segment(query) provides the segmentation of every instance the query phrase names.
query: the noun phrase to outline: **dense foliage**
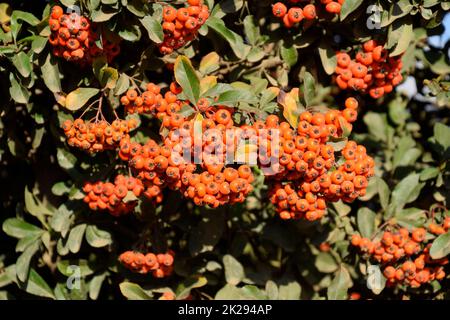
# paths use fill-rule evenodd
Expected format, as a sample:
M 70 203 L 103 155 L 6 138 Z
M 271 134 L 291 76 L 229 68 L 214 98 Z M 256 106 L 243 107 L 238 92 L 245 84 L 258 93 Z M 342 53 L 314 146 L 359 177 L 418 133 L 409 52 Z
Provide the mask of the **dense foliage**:
M 158 1 L 144 0 L 78 0 L 38 1 L 14 0 L 0 3 L 0 79 L 2 99 L 0 115 L 1 206 L 0 259 L 0 299 L 44 298 L 52 299 L 449 299 L 450 215 L 448 211 L 450 180 L 449 168 L 450 150 L 450 39 L 441 40 L 450 2 L 430 0 L 347 0 L 337 1 L 203 0 Z M 246 137 L 244 145 L 231 145 L 235 159 L 247 159 L 254 149 L 263 150 L 252 164 L 219 162 L 229 156 L 225 149 L 194 164 L 179 160 L 195 149 L 198 133 L 205 140 L 199 144 L 207 149 L 230 146 L 215 135 L 236 134 Z M 275 148 L 263 144 L 264 139 L 277 142 L 274 131 L 282 135 Z

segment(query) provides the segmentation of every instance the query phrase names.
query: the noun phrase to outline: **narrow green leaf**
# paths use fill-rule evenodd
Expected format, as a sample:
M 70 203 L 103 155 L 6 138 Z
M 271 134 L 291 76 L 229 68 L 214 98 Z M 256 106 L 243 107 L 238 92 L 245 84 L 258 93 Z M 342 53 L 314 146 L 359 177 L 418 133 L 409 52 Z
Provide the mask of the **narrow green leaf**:
M 200 95 L 200 81 L 189 59 L 185 56 L 179 56 L 176 60 L 174 67 L 175 76 L 177 83 L 181 86 L 183 90 L 183 94 L 190 100 L 192 104 L 196 105 L 199 99 Z
M 36 253 L 39 249 L 40 243 L 40 241 L 36 241 L 35 243 L 30 246 L 21 254 L 17 260 L 16 265 L 16 271 L 17 277 L 21 282 L 25 282 L 28 276 L 30 265 L 31 260 Z
M 75 253 L 77 253 L 80 249 L 85 231 L 87 226 L 86 224 L 80 224 L 76 226 L 70 231 L 67 243 L 69 248 L 70 252 Z
M 55 298 L 53 292 L 43 278 L 32 268 L 31 267 L 28 278 L 26 282 L 23 287 L 24 290 L 29 293 L 37 296 L 50 298 L 53 299 Z
M 376 213 L 369 209 L 370 208 L 363 207 L 358 210 L 357 214 L 357 218 L 358 228 L 360 232 L 363 237 L 370 238 L 372 237 L 374 233 L 376 228 L 375 223 Z
M 325 71 L 328 75 L 332 75 L 335 71 L 337 64 L 337 59 L 335 54 L 335 50 L 331 47 L 328 41 L 324 39 L 325 40 L 322 40 L 318 48 L 322 64 Z
M 41 68 L 43 80 L 46 85 L 52 92 L 57 93 L 62 91 L 60 77 L 60 73 L 59 69 L 58 64 L 55 58 L 49 53 L 46 58 L 44 63 Z
M 304 96 L 305 102 L 307 107 L 312 105 L 314 98 L 315 100 L 316 94 L 315 83 L 315 79 L 309 72 L 305 72 L 303 77 L 303 81 L 302 90 Z

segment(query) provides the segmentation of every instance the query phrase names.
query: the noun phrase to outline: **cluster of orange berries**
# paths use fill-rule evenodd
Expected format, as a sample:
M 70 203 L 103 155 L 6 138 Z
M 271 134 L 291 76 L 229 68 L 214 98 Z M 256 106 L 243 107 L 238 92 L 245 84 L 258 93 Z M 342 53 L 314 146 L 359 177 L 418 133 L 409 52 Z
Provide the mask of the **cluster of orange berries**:
M 75 121 L 67 120 L 61 125 L 70 146 L 79 148 L 91 153 L 101 152 L 105 150 L 114 149 L 119 145 L 121 140 L 128 137 L 129 132 L 137 127 L 137 122 L 135 119 L 125 120 L 116 119 L 110 124 L 104 120 L 96 122 L 91 122 L 80 119 L 76 119 Z
M 133 272 L 144 274 L 151 273 L 153 277 L 158 278 L 163 278 L 169 276 L 173 273 L 174 252 L 170 250 L 168 251 L 170 252 L 157 254 L 151 253 L 144 254 L 139 252 L 131 251 L 127 251 L 123 253 L 119 256 L 119 260 L 125 267 Z
M 181 108 L 181 102 L 178 101 L 177 94 L 181 93 L 181 89 L 176 82 L 172 82 L 168 91 L 163 94 L 161 92 L 161 87 L 153 83 L 147 84 L 146 89 L 143 93 L 139 93 L 133 88 L 129 89 L 124 96 L 120 98 L 121 103 L 124 107 L 126 112 L 131 114 L 135 113 L 142 114 L 151 114 L 159 118 L 161 118 L 168 114 L 170 115 L 178 112 Z
M 134 210 L 137 203 L 134 201 L 125 202 L 124 200 L 127 196 L 129 192 L 132 192 L 134 196 L 139 197 L 142 193 L 144 188 L 142 182 L 138 179 L 121 175 L 118 175 L 115 179 L 114 183 L 108 182 L 85 183 L 83 187 L 83 192 L 85 193 L 84 202 L 88 204 L 90 209 L 95 211 L 100 210 L 108 210 L 110 214 L 117 217 L 129 213 Z
M 348 53 L 342 52 L 337 53 L 336 82 L 341 89 L 350 89 L 364 93 L 368 92 L 372 98 L 377 99 L 393 91 L 394 87 L 398 85 L 403 79 L 401 73 L 402 65 L 401 56 L 395 57 L 388 57 L 388 52 L 382 45 L 378 45 L 376 41 L 371 40 L 363 44 L 363 51 L 357 53 L 353 61 Z
M 58 57 L 62 57 L 68 61 L 75 61 L 83 65 L 87 65 L 91 64 L 94 58 L 100 56 L 106 56 L 108 62 L 110 62 L 120 53 L 120 49 L 119 45 L 111 42 L 98 34 L 96 27 L 86 17 L 82 16 L 75 12 L 68 14 L 64 14 L 62 7 L 58 6 L 52 7 L 49 22 L 49 26 L 51 30 L 49 41 L 53 48 L 53 54 Z M 95 43 L 101 39 L 102 43 L 101 48 Z
M 305 218 L 310 221 L 318 220 L 324 216 L 327 206 L 327 201 L 335 202 L 341 199 L 346 202 L 352 202 L 357 198 L 365 195 L 369 177 L 374 175 L 374 160 L 366 154 L 366 149 L 353 141 L 349 141 L 341 152 L 344 161 L 338 166 L 335 160 L 335 151 L 332 145 L 327 144 L 330 137 L 339 138 L 343 132 L 342 125 L 351 132 L 351 123 L 356 120 L 358 103 L 355 98 L 348 98 L 345 103 L 346 107 L 344 111 L 332 110 L 325 113 L 312 114 L 308 111 L 301 114 L 299 119 L 300 121 L 296 133 L 291 129 L 287 123 L 281 123 L 279 127 L 281 132 L 279 164 L 276 174 L 269 178 L 275 181 L 270 190 L 271 201 L 282 219 L 300 219 Z
M 445 233 L 449 231 L 450 227 L 450 217 L 446 217 L 442 223 L 443 224 L 431 223 L 428 226 L 428 231 L 433 234 L 438 235 L 444 234 Z
M 374 241 L 360 236 L 356 234 L 351 237 L 351 245 L 358 247 L 360 251 L 366 254 L 366 258 L 374 260 L 382 264 L 383 269 L 383 273 L 387 280 L 387 286 L 406 285 L 415 288 L 434 280 L 442 280 L 446 274 L 443 266 L 449 263 L 448 258 L 444 258 L 435 260 L 431 258 L 430 253 L 431 243 L 428 243 L 426 229 L 422 228 L 417 228 L 410 232 L 405 228 L 399 228 L 394 231 L 385 231 L 380 240 Z
M 205 112 L 206 117 L 199 121 L 194 118 L 188 119 L 172 110 L 165 108 L 159 109 L 158 115 L 162 117 L 162 125 L 169 131 L 161 146 L 153 140 L 149 140 L 145 145 L 125 141 L 121 144 L 119 154 L 122 159 L 129 160 L 129 164 L 135 171 L 146 187 L 145 196 L 158 202 L 162 202 L 162 190 L 167 187 L 173 190 L 179 190 L 185 197 L 193 200 L 196 205 L 208 205 L 212 207 L 244 201 L 246 196 L 253 190 L 252 183 L 254 178 L 251 168 L 245 164 L 234 168 L 226 165 L 226 151 L 231 150 L 226 148 L 226 130 L 234 127 L 231 111 L 225 107 L 204 107 L 209 103 L 205 100 L 200 100 L 197 108 Z M 200 145 L 195 145 L 194 128 L 197 124 L 201 128 Z M 202 162 L 198 165 L 194 164 L 196 154 Z M 180 105 L 177 101 L 170 104 Z
M 272 7 L 272 12 L 275 17 L 282 19 L 283 23 L 285 27 L 290 28 L 298 24 L 304 20 L 311 21 L 317 18 L 316 5 L 310 2 L 302 8 L 297 6 L 293 6 L 288 9 L 288 8 L 284 3 L 280 2 L 275 3 Z M 342 5 L 346 0 L 331 1 L 333 0 L 321 0 L 321 3 L 326 5 L 325 10 L 330 13 L 339 14 L 341 10 Z M 299 3 L 301 0 L 289 0 L 290 3 L 295 4 Z
M 119 156 L 124 160 L 128 161 L 130 167 L 137 173 L 137 177 L 143 182 L 145 187 L 144 196 L 156 203 L 162 202 L 163 198 L 162 190 L 167 187 L 171 189 L 176 190 L 181 187 L 180 173 L 187 170 L 191 171 L 195 170 L 195 166 L 190 164 L 186 165 L 174 162 L 171 157 L 172 151 L 168 146 L 160 145 L 155 141 L 151 139 L 144 145 L 124 139 L 120 146 Z
M 195 38 L 198 30 L 206 21 L 209 17 L 209 10 L 207 6 L 202 4 L 202 0 L 187 0 L 188 6 L 177 9 L 171 6 L 164 6 L 163 11 L 163 22 L 162 26 L 164 33 L 164 40 L 159 46 L 160 52 L 164 54 L 171 54 L 173 51 L 182 47 L 187 43 Z

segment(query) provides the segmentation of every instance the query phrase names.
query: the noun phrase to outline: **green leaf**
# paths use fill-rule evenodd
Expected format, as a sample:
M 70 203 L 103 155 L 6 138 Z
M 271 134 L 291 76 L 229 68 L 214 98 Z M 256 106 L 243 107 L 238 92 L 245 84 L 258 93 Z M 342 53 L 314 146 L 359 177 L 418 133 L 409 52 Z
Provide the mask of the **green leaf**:
M 130 79 L 126 74 L 122 73 L 122 75 L 121 73 L 117 82 L 114 90 L 114 94 L 118 96 L 123 94 L 124 93 L 129 89 L 130 85 Z
M 253 15 L 248 15 L 244 18 L 244 22 L 243 20 L 245 34 L 247 38 L 249 43 L 254 46 L 261 40 L 261 36 L 259 28 L 255 19 Z
M 347 18 L 349 14 L 356 10 L 363 2 L 363 0 L 345 0 L 345 1 L 342 6 L 340 14 L 340 20 L 343 21 Z
M 24 87 L 19 81 L 12 71 L 9 76 L 11 86 L 9 90 L 11 97 L 18 103 L 27 104 L 30 97 L 30 93 L 27 88 Z
M 199 277 L 191 277 L 186 279 L 177 287 L 176 294 L 177 299 L 180 300 L 186 299 L 189 296 L 192 289 L 199 288 L 205 286 L 208 282 L 206 277 L 201 276 Z
M 30 58 L 27 54 L 22 51 L 13 57 L 12 61 L 14 65 L 19 72 L 24 78 L 28 78 L 30 75 L 33 69 Z
M 256 103 L 258 100 L 256 96 L 250 91 L 244 90 L 230 90 L 219 95 L 218 99 L 214 103 L 214 105 L 223 105 L 231 107 L 235 107 L 239 102 Z
M 160 44 L 158 43 L 162 43 L 164 39 L 164 35 L 161 23 L 154 18 L 150 15 L 147 15 L 140 19 L 139 19 L 141 23 L 147 31 L 150 39 L 154 42 Z
M 444 149 L 444 151 L 448 148 L 450 147 L 450 126 L 448 126 L 442 123 L 438 122 L 434 125 L 434 137 L 437 143 L 439 143 Z
M 419 179 L 420 175 L 414 173 L 401 180 L 394 189 L 392 193 L 391 203 L 393 204 L 395 208 L 399 210 L 403 208 L 405 204 L 412 202 L 417 199 L 419 195 L 421 190 L 425 184 L 423 183 L 419 183 Z
M 369 265 L 368 267 L 367 286 L 373 293 L 377 295 L 381 293 L 385 287 L 386 282 L 386 278 L 383 275 L 378 265 Z
M 215 300 L 235 300 L 246 299 L 241 290 L 235 286 L 230 284 L 227 284 L 217 292 L 215 296 Z
M 308 72 L 305 72 L 303 76 L 303 81 L 302 90 L 304 97 L 305 102 L 307 107 L 312 105 L 313 101 L 314 100 L 316 96 L 315 81 L 314 77 Z
M 289 67 L 292 67 L 297 63 L 298 59 L 298 52 L 296 48 L 292 45 L 287 46 L 286 42 L 285 44 L 284 42 L 280 49 L 281 53 L 281 56 L 284 62 L 286 62 Z
M 11 31 L 14 41 L 15 41 L 20 30 L 22 26 L 22 22 L 26 22 L 28 24 L 32 26 L 35 26 L 41 21 L 38 19 L 32 14 L 31 13 L 18 10 L 14 10 L 11 16 Z
M 270 300 L 278 300 L 279 296 L 279 292 L 278 287 L 275 282 L 274 282 L 270 280 L 266 282 L 265 290 L 267 298 Z
M 369 209 L 370 208 L 363 207 L 358 210 L 357 214 L 357 218 L 358 228 L 360 232 L 363 237 L 370 238 L 372 237 L 374 233 L 376 228 L 375 223 L 376 213 Z
M 114 89 L 116 86 L 117 82 L 119 78 L 119 74 L 117 70 L 117 69 L 110 67 L 105 67 L 100 70 L 99 80 L 102 87 L 110 89 Z
M 267 300 L 267 297 L 264 292 L 260 290 L 257 286 L 251 285 L 245 285 L 245 286 L 241 288 L 242 293 L 249 297 L 246 299 L 255 300 Z
M 44 230 L 41 229 L 18 218 L 8 218 L 3 222 L 2 226 L 2 230 L 8 235 L 12 237 L 20 239 L 33 235 L 37 235 L 42 234 Z
M 25 207 L 26 209 L 30 214 L 39 218 L 46 214 L 51 216 L 53 212 L 51 211 L 47 208 L 29 191 L 27 187 L 25 187 L 24 193 L 25 203 Z
M 11 265 L 7 267 L 0 274 L 0 288 L 2 288 L 9 285 L 10 284 L 14 283 L 16 281 L 15 270 L 15 265 Z
M 71 153 L 65 149 L 61 148 L 57 148 L 57 157 L 58 163 L 60 167 L 66 169 L 73 169 L 77 161 L 77 158 Z
M 92 275 L 95 271 L 95 270 L 91 262 L 85 259 L 72 259 L 68 260 L 60 260 L 57 264 L 57 268 L 59 272 L 63 275 L 67 277 L 73 276 L 75 272 L 74 266 L 75 268 L 76 266 L 76 271 L 80 277 L 86 277 Z
M 223 0 L 221 1 L 215 1 L 218 3 L 216 4 L 211 12 L 211 16 L 219 17 L 223 17 L 227 14 L 236 12 L 242 8 L 244 3 L 244 0 Z M 213 0 L 206 0 L 209 1 L 209 8 L 211 8 L 214 2 Z
M 106 9 L 106 7 L 104 7 L 97 10 L 91 12 L 91 18 L 93 22 L 104 22 L 109 20 L 119 12 L 117 11 L 113 11 L 110 9 Z
M 324 252 L 320 252 L 317 256 L 315 261 L 315 265 L 318 270 L 323 273 L 332 273 L 338 269 L 338 265 L 332 255 L 328 253 Z
M 71 253 L 77 253 L 80 249 L 85 231 L 87 226 L 86 224 L 80 224 L 76 226 L 70 231 L 67 242 L 67 244 Z
M 324 39 L 320 43 L 319 48 L 318 46 L 319 53 L 323 67 L 325 71 L 328 75 L 332 75 L 335 71 L 337 64 L 337 59 L 335 54 L 335 50 L 330 46 L 329 41 L 328 41 Z
M 25 282 L 29 273 L 30 265 L 31 260 L 36 253 L 39 249 L 40 243 L 40 241 L 36 241 L 36 242 L 28 247 L 18 258 L 16 264 L 16 273 L 17 277 L 21 282 Z
M 65 237 L 68 231 L 73 220 L 73 212 L 67 208 L 66 204 L 62 204 L 55 213 L 50 221 L 50 224 L 54 231 L 61 233 L 63 237 Z
M 398 224 L 404 227 L 410 228 L 423 226 L 424 222 L 425 223 L 427 218 L 425 213 L 424 210 L 416 208 L 409 208 L 405 209 L 396 211 L 395 216 L 395 218 Z
M 440 259 L 445 257 L 449 255 L 450 253 L 450 232 L 441 235 L 434 240 L 430 250 L 430 254 L 433 259 Z
M 414 39 L 414 35 L 412 21 L 409 17 L 395 21 L 389 28 L 388 35 L 388 40 L 386 46 L 389 49 L 394 49 L 390 52 L 390 56 L 397 56 L 405 52 L 408 48 L 410 44 Z
M 151 300 L 152 297 L 148 294 L 137 284 L 129 282 L 121 282 L 119 286 L 121 292 L 127 299 L 132 300 Z
M 23 238 L 20 239 L 17 243 L 16 248 L 16 252 L 24 252 L 28 247 L 41 240 L 41 236 L 42 237 L 44 233 L 45 235 L 44 230 L 43 232 L 35 234 L 32 234 Z
M 65 107 L 69 110 L 74 111 L 78 110 L 84 106 L 93 96 L 97 95 L 100 91 L 99 89 L 93 88 L 79 88 L 69 93 L 66 97 Z
M 26 282 L 23 286 L 23 289 L 27 292 L 34 295 L 53 299 L 55 298 L 53 292 L 43 278 L 32 268 L 31 267 L 28 278 Z
M 252 63 L 257 62 L 261 60 L 265 57 L 266 53 L 261 48 L 257 47 L 252 47 L 247 56 L 247 60 Z
M 200 81 L 192 65 L 190 60 L 185 56 L 179 56 L 176 60 L 174 67 L 175 77 L 177 83 L 181 86 L 183 90 L 183 94 L 188 98 L 193 105 L 197 105 L 200 95 Z
M 43 51 L 48 41 L 48 39 L 47 37 L 37 36 L 33 39 L 32 44 L 32 49 L 34 53 L 39 54 Z
M 230 44 L 231 48 L 236 56 L 241 59 L 245 58 L 250 50 L 250 46 L 244 44 L 242 37 L 236 33 L 226 27 L 224 22 L 220 19 L 215 17 L 211 17 L 206 21 L 206 25 L 215 31 L 224 39 Z
M 327 290 L 327 295 L 329 300 L 346 300 L 348 295 L 348 290 L 352 285 L 352 281 L 349 273 L 345 267 L 341 264 L 340 268 L 335 277 L 332 281 Z
M 387 210 L 389 204 L 390 192 L 389 186 L 386 183 L 382 178 L 376 177 L 376 181 L 377 187 L 377 191 L 380 199 L 380 203 L 383 209 L 383 210 Z
M 93 247 L 98 248 L 106 246 L 112 243 L 112 239 L 111 234 L 107 231 L 102 230 L 98 229 L 95 225 L 88 225 L 85 233 L 87 242 Z
M 228 284 L 235 285 L 239 284 L 243 279 L 245 275 L 243 266 L 231 255 L 226 254 L 223 258 L 223 262 L 225 270 L 225 277 Z
M 60 92 L 62 91 L 60 77 L 60 73 L 59 69 L 58 64 L 55 58 L 49 53 L 46 58 L 45 63 L 41 66 L 42 76 L 44 82 L 49 89 L 51 91 L 55 93 Z
M 369 132 L 373 138 L 385 142 L 387 141 L 388 133 L 387 135 L 388 126 L 386 117 L 381 115 L 381 114 L 373 112 L 368 112 L 364 117 L 363 119 L 366 124 L 368 127 Z
M 391 6 L 389 11 L 386 11 L 382 12 L 382 16 L 381 27 L 383 28 L 388 26 L 398 19 L 405 16 L 409 14 L 414 7 L 414 5 L 409 1 L 411 0 L 398 0 L 397 2 L 392 5 Z
M 57 196 L 61 196 L 70 192 L 70 187 L 68 187 L 64 181 L 59 181 L 61 182 L 58 182 L 53 185 L 51 190 L 53 194 Z
M 439 168 L 434 167 L 430 167 L 425 169 L 420 173 L 420 181 L 425 181 L 436 178 L 439 174 L 440 172 Z
M 297 281 L 291 280 L 286 285 L 284 280 L 282 284 L 279 284 L 279 300 L 299 300 L 301 295 L 301 287 Z
M 89 298 L 93 300 L 97 300 L 98 297 L 103 283 L 106 278 L 106 276 L 109 274 L 106 272 L 102 273 L 102 274 L 94 276 L 90 282 L 89 283 Z

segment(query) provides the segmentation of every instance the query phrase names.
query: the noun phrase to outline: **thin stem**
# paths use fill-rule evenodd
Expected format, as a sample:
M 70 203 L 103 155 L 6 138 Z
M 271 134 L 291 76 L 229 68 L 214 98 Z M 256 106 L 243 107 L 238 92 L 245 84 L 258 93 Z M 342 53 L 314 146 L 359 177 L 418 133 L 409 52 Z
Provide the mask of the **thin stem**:
M 137 90 L 139 93 L 140 94 L 142 94 L 142 92 L 140 88 L 136 83 L 134 78 L 133 77 L 129 77 L 130 81 L 132 82 L 133 86 L 135 86 Z
M 103 115 L 102 110 L 103 95 L 102 95 L 99 100 L 99 102 L 97 112 L 95 119 L 96 123 L 99 122 L 99 115 L 103 121 L 105 119 Z
M 96 100 L 87 107 L 80 116 L 79 118 L 82 118 L 85 114 L 85 113 L 91 109 L 94 104 L 98 103 L 100 99 L 98 99 Z

